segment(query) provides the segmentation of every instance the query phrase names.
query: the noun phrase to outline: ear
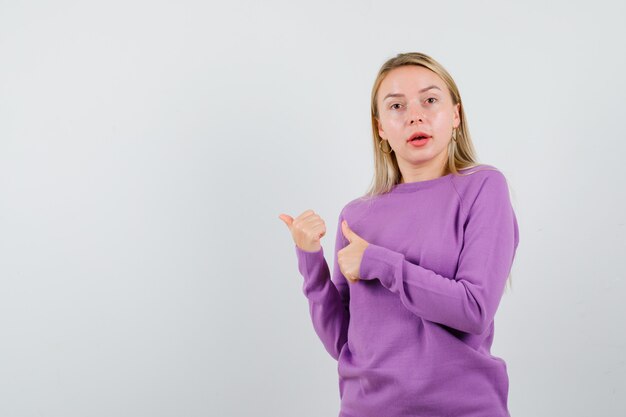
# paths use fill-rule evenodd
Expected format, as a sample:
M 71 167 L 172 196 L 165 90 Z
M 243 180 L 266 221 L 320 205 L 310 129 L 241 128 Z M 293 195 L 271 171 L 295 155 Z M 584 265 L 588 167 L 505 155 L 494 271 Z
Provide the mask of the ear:
M 453 125 L 455 128 L 459 126 L 460 124 L 460 103 L 457 103 L 454 107 L 454 114 L 455 112 L 453 119 Z
M 384 132 L 382 128 L 382 125 L 379 119 L 377 117 L 376 120 L 378 128 L 378 133 L 381 138 L 384 138 Z

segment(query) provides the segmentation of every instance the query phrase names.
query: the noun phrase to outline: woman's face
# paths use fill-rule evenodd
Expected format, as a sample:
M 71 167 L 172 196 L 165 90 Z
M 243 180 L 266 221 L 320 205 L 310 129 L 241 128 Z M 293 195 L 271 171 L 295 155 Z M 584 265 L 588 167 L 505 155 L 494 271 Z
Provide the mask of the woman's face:
M 459 110 L 460 104 L 454 105 L 444 81 L 435 73 L 424 67 L 413 65 L 407 65 L 391 70 L 386 76 L 380 85 L 377 97 L 379 113 L 378 123 L 379 135 L 388 141 L 395 154 L 405 183 L 408 179 L 434 175 L 441 175 L 448 156 L 448 145 L 451 139 L 453 128 L 460 124 Z M 432 137 L 422 146 L 414 146 L 407 140 L 417 132 L 423 132 Z

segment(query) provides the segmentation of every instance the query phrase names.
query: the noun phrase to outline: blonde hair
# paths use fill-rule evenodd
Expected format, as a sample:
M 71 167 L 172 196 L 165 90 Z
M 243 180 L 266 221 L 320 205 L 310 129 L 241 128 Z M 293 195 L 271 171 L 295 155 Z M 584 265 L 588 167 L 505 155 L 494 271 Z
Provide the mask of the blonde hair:
M 450 140 L 448 148 L 448 157 L 445 167 L 445 174 L 452 173 L 456 175 L 470 175 L 478 170 L 472 170 L 466 173 L 460 173 L 459 170 L 481 166 L 478 161 L 469 130 L 460 94 L 457 85 L 451 76 L 441 64 L 428 55 L 418 52 L 410 52 L 408 53 L 401 53 L 386 61 L 381 67 L 376 77 L 371 94 L 371 119 L 374 156 L 374 174 L 373 179 L 366 193 L 360 199 L 368 200 L 378 195 L 386 193 L 401 181 L 401 174 L 396 157 L 395 152 L 385 153 L 380 148 L 382 139 L 379 134 L 378 127 L 379 110 L 377 100 L 379 87 L 386 76 L 391 70 L 403 66 L 412 65 L 424 67 L 434 72 L 445 82 L 454 105 L 459 104 L 460 123 L 457 129 L 456 141 Z M 512 285 L 511 274 L 509 274 L 508 284 Z M 494 169 L 486 166 L 482 169 Z

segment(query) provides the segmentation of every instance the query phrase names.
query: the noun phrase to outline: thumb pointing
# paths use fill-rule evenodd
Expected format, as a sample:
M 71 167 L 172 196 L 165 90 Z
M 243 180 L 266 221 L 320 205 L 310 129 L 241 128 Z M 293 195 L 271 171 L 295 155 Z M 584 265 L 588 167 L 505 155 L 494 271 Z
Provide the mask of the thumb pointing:
M 343 220 L 342 223 L 342 230 L 343 234 L 347 239 L 351 244 L 352 242 L 353 231 L 349 228 L 349 227 L 346 220 Z
M 287 226 L 290 230 L 293 222 L 293 218 L 291 216 L 284 214 L 280 214 L 279 217 Z

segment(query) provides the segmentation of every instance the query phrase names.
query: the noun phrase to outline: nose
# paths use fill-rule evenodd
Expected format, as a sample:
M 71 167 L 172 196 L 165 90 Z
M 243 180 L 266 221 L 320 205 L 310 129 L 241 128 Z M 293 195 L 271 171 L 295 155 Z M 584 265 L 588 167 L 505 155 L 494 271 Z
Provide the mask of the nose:
M 414 111 L 410 113 L 410 124 L 418 123 L 416 122 L 418 121 L 423 122 L 423 116 L 419 114 L 420 113 L 416 110 L 414 110 Z

